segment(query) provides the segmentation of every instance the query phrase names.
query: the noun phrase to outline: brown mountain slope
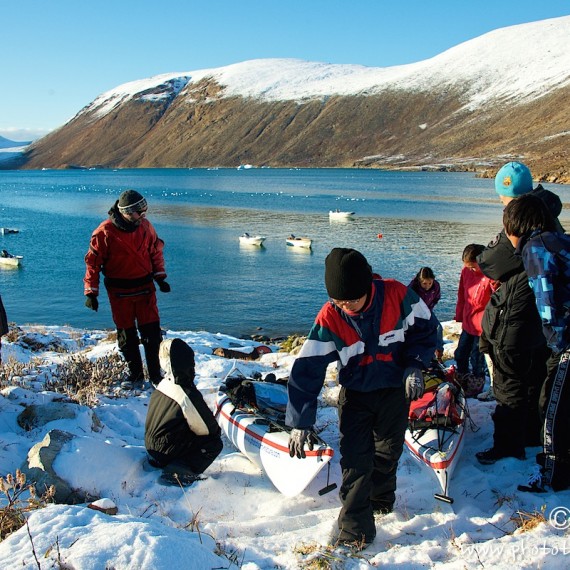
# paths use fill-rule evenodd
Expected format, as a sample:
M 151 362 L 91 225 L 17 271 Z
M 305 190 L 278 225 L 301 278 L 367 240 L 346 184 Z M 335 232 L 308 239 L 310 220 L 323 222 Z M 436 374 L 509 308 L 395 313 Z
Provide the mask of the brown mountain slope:
M 388 91 L 370 96 L 337 96 L 303 102 L 287 101 L 269 102 L 239 97 L 221 97 L 222 90 L 213 80 L 205 80 L 189 86 L 183 95 L 159 103 L 132 99 L 102 117 L 85 110 L 64 126 L 30 147 L 24 168 L 64 168 L 73 165 L 116 167 L 183 167 L 236 166 L 240 164 L 303 167 L 326 167 L 439 168 L 488 170 L 492 174 L 495 168 L 510 158 L 524 159 L 537 179 L 570 183 L 570 162 L 568 154 L 568 139 L 570 135 L 570 87 L 562 88 L 531 102 L 517 103 L 512 100 L 471 111 L 463 108 L 464 93 L 447 91 L 433 92 Z

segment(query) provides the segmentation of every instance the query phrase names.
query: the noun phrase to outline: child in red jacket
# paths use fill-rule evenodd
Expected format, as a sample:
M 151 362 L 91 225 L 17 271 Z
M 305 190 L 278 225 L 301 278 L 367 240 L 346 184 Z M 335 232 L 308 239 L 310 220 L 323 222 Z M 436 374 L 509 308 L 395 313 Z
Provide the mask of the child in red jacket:
M 469 376 L 470 372 L 469 365 L 471 365 L 471 375 L 484 380 L 480 382 L 481 388 L 483 387 L 486 367 L 483 354 L 479 350 L 479 338 L 482 331 L 481 324 L 484 310 L 495 288 L 494 282 L 482 273 L 476 261 L 477 256 L 484 250 L 484 246 L 479 244 L 469 244 L 464 250 L 462 255 L 463 267 L 459 281 L 458 296 L 456 307 L 455 320 L 462 323 L 462 332 L 454 355 L 457 369 L 457 378 L 464 387 L 471 383 Z M 465 394 L 471 396 L 477 394 Z

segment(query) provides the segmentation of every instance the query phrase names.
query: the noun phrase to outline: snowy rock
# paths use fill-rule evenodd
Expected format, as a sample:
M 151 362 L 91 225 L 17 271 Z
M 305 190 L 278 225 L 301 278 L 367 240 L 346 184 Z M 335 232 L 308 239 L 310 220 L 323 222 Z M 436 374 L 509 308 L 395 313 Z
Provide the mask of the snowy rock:
M 114 502 L 110 499 L 106 498 L 102 498 L 87 505 L 91 509 L 99 511 L 109 515 L 114 515 L 118 513 L 118 508 Z
M 72 489 L 66 481 L 57 475 L 53 468 L 53 464 L 58 454 L 62 449 L 64 445 L 74 438 L 72 434 L 59 430 L 50 430 L 41 442 L 33 446 L 28 453 L 27 460 L 20 470 L 26 475 L 28 481 L 35 484 L 38 495 L 42 495 L 52 484 L 55 488 L 54 500 L 58 503 L 75 504 L 94 499 L 94 497 L 86 497 L 85 494 Z
M 27 406 L 17 419 L 18 424 L 26 431 L 30 431 L 38 427 L 41 427 L 52 421 L 63 419 L 75 419 L 77 415 L 77 405 L 69 403 L 57 402 L 51 402 L 51 403 L 38 405 L 34 404 Z
M 51 422 L 64 420 L 77 419 L 81 411 L 87 410 L 91 423 L 91 431 L 98 432 L 102 430 L 102 422 L 93 410 L 72 402 L 64 402 L 53 401 L 45 403 L 27 405 L 23 412 L 18 416 L 17 421 L 19 426 L 26 431 L 30 431 L 37 428 L 41 428 Z

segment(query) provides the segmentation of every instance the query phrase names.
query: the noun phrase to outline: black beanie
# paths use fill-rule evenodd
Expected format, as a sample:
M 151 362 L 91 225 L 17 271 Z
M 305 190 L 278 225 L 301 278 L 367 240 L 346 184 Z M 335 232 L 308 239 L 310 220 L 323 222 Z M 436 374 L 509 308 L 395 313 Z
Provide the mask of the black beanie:
M 125 214 L 142 211 L 147 208 L 147 204 L 146 200 L 139 192 L 129 189 L 131 190 L 126 190 L 120 195 L 118 203 L 118 208 L 121 213 Z
M 366 259 L 361 253 L 356 250 L 347 248 L 334 248 L 329 254 L 325 261 L 325 283 L 328 294 L 332 299 L 341 300 L 354 300 L 362 297 L 369 292 L 370 287 L 372 280 L 372 273 L 371 268 Z

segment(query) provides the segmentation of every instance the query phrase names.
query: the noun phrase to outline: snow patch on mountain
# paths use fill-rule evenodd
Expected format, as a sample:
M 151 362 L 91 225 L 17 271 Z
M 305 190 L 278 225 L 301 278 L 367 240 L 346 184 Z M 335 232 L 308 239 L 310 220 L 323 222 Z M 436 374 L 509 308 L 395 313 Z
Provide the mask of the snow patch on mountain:
M 137 80 L 123 84 L 113 89 L 102 94 L 81 112 L 96 111 L 98 116 L 103 116 L 129 100 L 137 96 L 140 100 L 156 102 L 176 96 L 188 83 L 191 79 L 191 76 L 186 74 L 169 74 L 158 75 L 149 79 Z
M 99 117 L 132 98 L 155 101 L 184 93 L 184 88 L 209 77 L 223 87 L 222 97 L 238 96 L 268 101 L 290 100 L 301 101 L 324 98 L 336 95 L 371 95 L 390 90 L 421 91 L 452 89 L 463 91 L 467 98 L 466 106 L 472 109 L 480 107 L 493 100 L 537 98 L 553 90 L 570 84 L 570 51 L 567 46 L 570 35 L 570 15 L 496 30 L 461 44 L 427 60 L 411 64 L 384 68 L 378 68 L 347 64 L 331 64 L 291 59 L 257 59 L 223 67 L 180 73 L 169 73 L 124 84 L 102 94 L 82 112 L 96 111 Z

